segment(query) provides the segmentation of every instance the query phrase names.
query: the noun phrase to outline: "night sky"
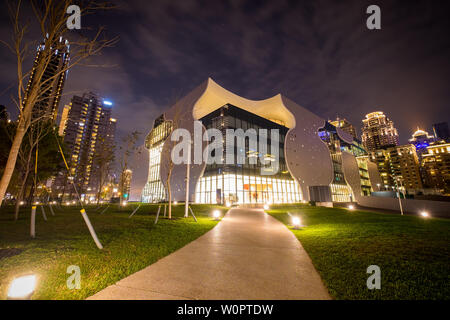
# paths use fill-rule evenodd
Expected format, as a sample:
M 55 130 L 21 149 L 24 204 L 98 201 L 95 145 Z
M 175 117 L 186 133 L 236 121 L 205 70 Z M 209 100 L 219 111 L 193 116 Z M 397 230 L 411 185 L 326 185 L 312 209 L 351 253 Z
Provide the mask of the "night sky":
M 73 94 L 88 90 L 96 92 L 114 102 L 114 115 L 118 120 L 118 141 L 125 133 L 136 129 L 142 132 L 140 143 L 151 128 L 154 119 L 177 97 L 183 96 L 210 77 L 227 89 L 246 98 L 260 100 L 281 93 L 306 108 L 325 118 L 345 117 L 357 127 L 360 133 L 361 121 L 365 114 L 372 111 L 384 111 L 394 122 L 399 131 L 401 143 L 405 143 L 418 125 L 430 132 L 432 123 L 450 120 L 449 108 L 450 104 L 450 25 L 448 1 L 255 1 L 197 1 L 184 0 L 180 1 L 115 1 L 120 5 L 120 9 L 81 20 L 82 27 L 107 26 L 107 36 L 120 36 L 120 41 L 115 47 L 105 49 L 102 55 L 93 61 L 112 65 L 104 68 L 76 67 L 69 72 L 60 109 L 68 102 Z M 15 94 L 15 57 L 2 45 L 0 51 L 0 104 L 6 105 L 14 118 L 17 113 L 10 97 Z M 147 175 L 146 152 L 135 158 L 132 197 L 138 197 Z M 382 13 L 382 30 L 367 30 L 366 25 L 366 7 L 371 4 L 380 5 Z M 3 0 L 0 6 L 0 37 L 7 42 L 10 38 L 11 29 Z M 37 44 L 39 35 L 32 32 L 27 36 Z

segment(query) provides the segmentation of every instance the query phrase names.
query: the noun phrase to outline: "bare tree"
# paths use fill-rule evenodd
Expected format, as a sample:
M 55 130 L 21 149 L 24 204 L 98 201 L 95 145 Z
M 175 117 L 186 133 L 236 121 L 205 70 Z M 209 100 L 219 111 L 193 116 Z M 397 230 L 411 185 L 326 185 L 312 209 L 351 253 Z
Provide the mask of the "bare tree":
M 170 132 L 167 139 L 165 143 L 167 146 L 167 152 L 169 153 L 166 158 L 170 159 L 166 162 L 160 165 L 165 166 L 167 173 L 165 184 L 166 184 L 168 199 L 168 218 L 171 219 L 172 215 L 172 196 L 171 179 L 173 170 L 175 166 L 171 156 L 171 153 L 177 142 L 171 140 L 171 136 L 174 131 L 180 127 L 182 119 L 182 111 L 180 107 L 176 107 L 172 119 L 166 121 L 170 121 L 169 132 Z
M 119 182 L 120 198 L 120 204 L 124 203 L 123 202 L 125 190 L 125 183 L 127 180 L 127 175 L 130 174 L 126 171 L 130 169 L 130 163 L 129 165 L 130 158 L 134 153 L 138 151 L 139 147 L 137 146 L 137 142 L 141 133 L 137 131 L 133 131 L 124 137 L 122 140 L 123 145 L 118 148 L 122 151 L 120 166 L 120 178 Z
M 22 7 L 22 1 L 18 0 L 15 4 L 10 4 L 9 8 L 13 31 L 11 42 L 0 41 L 9 48 L 16 57 L 17 65 L 17 97 L 13 99 L 15 104 L 19 111 L 19 118 L 17 127 L 4 171 L 0 181 L 0 205 L 1 205 L 15 168 L 21 145 L 26 132 L 33 123 L 43 120 L 48 114 L 39 114 L 35 107 L 36 104 L 49 98 L 53 93 L 56 81 L 69 69 L 81 63 L 89 57 L 99 54 L 103 48 L 112 46 L 117 42 L 117 38 L 109 39 L 104 38 L 104 28 L 100 27 L 96 31 L 89 30 L 85 36 L 79 32 L 73 32 L 67 29 L 66 24 L 68 17 L 66 13 L 68 8 L 73 2 L 69 0 L 30 0 L 34 14 L 35 22 L 38 26 L 42 41 L 38 59 L 36 59 L 31 73 L 24 71 L 24 62 L 29 56 L 31 48 L 36 48 L 36 42 L 27 42 L 26 35 L 30 27 L 28 23 L 23 24 Z M 69 63 L 50 76 L 45 75 L 47 68 L 51 62 L 55 46 L 60 40 L 71 38 L 71 59 Z M 98 3 L 94 1 L 80 1 L 81 17 L 112 7 L 106 3 Z
M 103 188 L 106 183 L 109 176 L 111 172 L 112 166 L 114 159 L 114 146 L 112 143 L 108 143 L 105 139 L 100 139 L 98 145 L 96 149 L 97 151 L 95 155 L 93 160 L 96 170 L 98 181 L 97 199 L 97 204 L 99 204 Z
M 39 143 L 42 139 L 45 136 L 53 133 L 54 127 L 49 123 L 45 123 L 39 122 L 33 124 L 27 132 L 25 136 L 26 141 L 22 143 L 19 152 L 19 163 L 20 173 L 19 188 L 16 199 L 15 212 L 14 219 L 18 220 L 19 213 L 20 203 L 23 199 L 26 187 L 29 180 L 29 175 L 32 169 L 37 165 L 36 152 Z

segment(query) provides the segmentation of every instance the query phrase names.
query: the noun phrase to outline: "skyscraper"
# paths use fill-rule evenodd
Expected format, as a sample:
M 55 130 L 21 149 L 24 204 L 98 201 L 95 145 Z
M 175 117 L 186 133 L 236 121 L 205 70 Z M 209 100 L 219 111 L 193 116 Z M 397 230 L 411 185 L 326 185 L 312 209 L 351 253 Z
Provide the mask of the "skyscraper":
M 111 102 L 104 100 L 92 92 L 83 94 L 83 96 L 74 96 L 69 105 L 65 105 L 61 118 L 59 131 L 64 137 L 64 141 L 69 150 L 67 160 L 70 170 L 70 176 L 65 175 L 57 178 L 55 192 L 62 196 L 65 194 L 73 194 L 72 186 L 69 179 L 73 179 L 74 182 L 80 195 L 84 194 L 85 199 L 91 200 L 97 196 L 107 179 L 106 175 L 110 168 L 113 154 L 116 119 L 112 118 Z
M 32 88 L 36 85 L 42 86 L 38 92 L 38 96 L 33 109 L 33 119 L 40 117 L 44 117 L 48 119 L 56 120 L 60 99 L 62 94 L 63 88 L 67 73 L 66 69 L 69 61 L 69 46 L 68 41 L 61 38 L 54 45 L 52 49 L 52 55 L 49 59 L 46 67 L 40 80 L 36 79 L 37 68 L 43 61 L 44 44 L 40 44 L 37 49 L 37 51 L 24 96 L 23 103 L 25 104 L 30 94 Z
M 408 192 L 413 193 L 423 188 L 420 173 L 420 168 L 419 159 L 417 155 L 415 147 L 411 144 L 398 146 L 388 147 L 376 150 L 371 152 L 372 160 L 376 162 L 384 185 L 387 189 L 394 187 L 404 187 Z
M 338 128 L 340 128 L 344 131 L 350 134 L 356 139 L 357 139 L 357 135 L 355 127 L 347 120 L 345 118 L 343 119 L 338 118 L 334 121 L 330 121 L 330 123 L 334 126 Z
M 433 188 L 446 195 L 450 195 L 450 143 L 436 142 L 430 145 L 427 149 L 427 152 L 423 154 L 422 159 L 423 176 L 425 187 L 429 188 Z
M 433 130 L 434 134 L 437 139 L 444 140 L 449 143 L 450 139 L 450 132 L 449 127 L 447 122 L 442 122 L 433 125 Z
M 383 147 L 391 146 L 395 146 L 399 144 L 399 139 L 397 130 L 394 126 L 393 122 L 385 116 L 383 112 L 373 112 L 366 115 L 366 118 L 362 120 L 363 124 L 362 133 L 362 141 L 367 150 L 374 151 Z

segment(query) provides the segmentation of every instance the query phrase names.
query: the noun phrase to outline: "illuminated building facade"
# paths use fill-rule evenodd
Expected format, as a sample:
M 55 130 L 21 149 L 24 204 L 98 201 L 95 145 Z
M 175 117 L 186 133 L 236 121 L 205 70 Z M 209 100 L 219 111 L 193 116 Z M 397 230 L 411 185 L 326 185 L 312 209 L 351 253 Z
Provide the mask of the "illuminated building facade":
M 52 47 L 52 55 L 49 59 L 47 65 L 40 81 L 41 83 L 48 82 L 51 84 L 45 84 L 43 92 L 39 92 L 39 97 L 34 105 L 33 114 L 33 118 L 43 117 L 56 121 L 59 105 L 67 73 L 67 66 L 70 60 L 69 53 L 69 45 L 67 40 L 60 38 Z M 37 49 L 37 51 L 24 96 L 23 103 L 25 103 L 33 86 L 36 85 L 36 70 L 43 57 L 44 44 L 40 44 Z M 49 90 L 46 89 L 50 86 Z
M 142 192 L 141 201 L 144 202 L 157 202 L 164 201 L 167 197 L 165 189 L 160 176 L 161 158 L 162 149 L 165 141 L 172 130 L 172 122 L 164 120 L 164 115 L 160 115 L 154 122 L 153 128 L 146 138 L 145 142 L 145 146 L 149 151 L 149 171 L 147 181 Z
M 373 161 L 377 163 L 378 169 L 383 180 L 383 185 L 385 190 L 403 188 L 410 193 L 414 193 L 423 188 L 420 171 L 420 162 L 414 145 L 402 145 L 400 146 L 390 147 L 373 151 L 371 154 Z
M 297 183 L 292 177 L 287 168 L 284 156 L 284 142 L 288 129 L 283 125 L 264 118 L 230 104 L 226 104 L 200 119 L 206 129 L 214 128 L 222 131 L 224 136 L 222 146 L 225 151 L 231 144 L 224 132 L 228 129 L 253 129 L 257 130 L 261 128 L 269 130 L 275 129 L 279 131 L 280 138 L 279 149 L 279 164 L 278 171 L 269 175 L 261 175 L 261 169 L 265 169 L 263 164 L 258 160 L 255 165 L 250 162 L 251 157 L 271 157 L 268 153 L 258 149 L 252 150 L 249 144 L 246 140 L 244 153 L 247 155 L 243 164 L 207 164 L 203 174 L 196 186 L 195 203 L 227 203 L 231 204 L 238 203 L 274 203 L 297 202 L 301 201 L 300 189 Z M 269 138 L 266 150 L 271 150 L 271 142 Z M 236 160 L 238 152 L 233 152 Z
M 432 143 L 436 141 L 436 140 L 435 136 L 431 135 L 430 135 L 425 131 L 418 128 L 413 134 L 411 138 L 409 140 L 410 143 L 414 145 L 419 156 L 419 158 L 422 153 L 422 152 L 427 150 L 426 148 Z
M 450 194 L 450 143 L 436 142 L 427 147 L 427 152 L 422 155 L 423 180 L 424 180 L 425 187 L 438 190 L 440 193 L 448 195 Z
M 186 199 L 186 186 L 189 185 L 188 196 L 190 202 L 205 203 L 240 204 L 284 203 L 304 201 L 314 201 L 318 203 L 347 202 L 369 195 L 371 191 L 378 191 L 377 185 L 381 180 L 375 164 L 370 159 L 359 141 L 350 134 L 336 127 L 282 95 L 258 101 L 243 98 L 221 87 L 210 78 L 179 101 L 156 120 L 146 140 L 146 146 L 150 154 L 148 180 L 142 192 L 142 200 L 146 202 L 166 201 L 167 177 L 171 171 L 170 187 L 173 200 L 180 202 Z M 203 153 L 209 143 L 204 140 L 191 147 L 191 161 L 189 165 L 189 179 L 187 179 L 187 163 L 174 164 L 171 170 L 167 168 L 174 145 L 169 138 L 172 122 L 177 129 L 185 129 L 192 138 L 196 136 L 196 121 L 200 121 L 200 138 L 209 129 L 218 129 L 222 134 L 222 142 L 218 141 L 226 155 L 230 145 L 227 135 L 222 132 L 231 129 L 240 129 L 244 131 L 252 129 L 278 130 L 280 138 L 277 150 L 279 154 L 278 167 L 271 172 L 267 169 L 276 157 L 268 152 L 276 144 L 269 139 L 267 148 L 253 147 L 245 139 L 245 144 L 239 147 L 246 161 L 230 163 L 207 163 L 204 158 L 199 163 L 194 160 Z M 252 163 L 251 158 L 263 159 L 262 163 Z M 209 158 L 215 155 L 206 153 Z
M 319 129 L 319 136 L 328 146 L 333 164 L 333 180 L 330 185 L 332 198 L 333 202 L 350 202 L 355 200 L 354 192 L 345 179 L 342 154 L 345 152 L 354 156 L 357 161 L 358 170 L 360 175 L 361 193 L 362 196 L 367 196 L 371 194 L 372 189 L 368 172 L 367 161 L 367 153 L 358 140 L 351 135 L 351 140 L 345 140 L 338 134 L 337 129 L 331 122 L 327 122 L 323 128 Z
M 349 133 L 353 138 L 357 139 L 357 134 L 356 129 L 349 121 L 344 118 L 344 119 L 337 118 L 336 120 L 332 121 L 330 121 L 330 124 L 341 129 L 345 132 Z
M 383 112 L 373 112 L 366 115 L 364 120 L 362 120 L 363 124 L 362 133 L 362 141 L 365 147 L 369 151 L 373 151 L 389 146 L 394 146 L 399 144 L 399 139 L 397 130 L 394 126 L 393 122 L 386 117 Z
M 69 195 L 70 198 L 75 195 L 70 179 L 73 179 L 79 194 L 83 196 L 86 200 L 91 200 L 96 197 L 101 186 L 102 182 L 106 182 L 109 178 L 104 174 L 109 172 L 114 146 L 114 139 L 116 127 L 116 119 L 112 117 L 112 113 L 111 102 L 105 100 L 93 93 L 89 92 L 79 96 L 74 96 L 69 104 L 64 107 L 60 123 L 59 133 L 63 135 L 65 144 L 68 148 L 67 153 L 67 160 L 70 170 L 69 175 L 62 173 L 56 178 L 54 186 L 54 193 L 59 195 L 60 198 Z

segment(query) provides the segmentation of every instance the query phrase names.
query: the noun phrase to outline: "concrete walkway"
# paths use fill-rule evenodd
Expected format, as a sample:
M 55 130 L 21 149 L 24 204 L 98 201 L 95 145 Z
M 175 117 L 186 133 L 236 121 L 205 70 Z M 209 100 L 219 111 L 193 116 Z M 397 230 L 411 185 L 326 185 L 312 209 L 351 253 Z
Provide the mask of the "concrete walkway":
M 88 299 L 278 299 L 331 299 L 309 257 L 295 236 L 281 223 L 259 209 L 231 209 L 220 223 L 207 233 L 184 247 L 140 271 L 93 295 Z

